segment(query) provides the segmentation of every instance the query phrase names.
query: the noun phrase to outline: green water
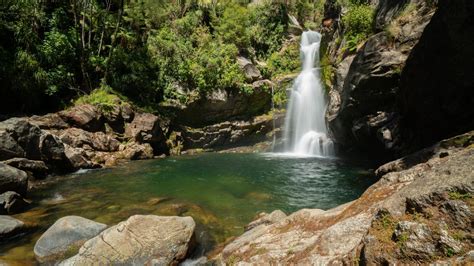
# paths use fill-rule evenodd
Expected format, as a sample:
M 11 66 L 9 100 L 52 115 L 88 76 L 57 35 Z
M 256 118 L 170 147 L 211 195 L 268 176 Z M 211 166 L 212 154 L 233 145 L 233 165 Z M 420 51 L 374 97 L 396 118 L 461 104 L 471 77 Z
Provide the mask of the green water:
M 269 212 L 279 208 L 288 214 L 302 208 L 313 208 L 328 209 L 357 198 L 373 181 L 363 168 L 335 159 L 303 158 L 280 156 L 269 154 L 222 154 L 211 153 L 191 156 L 174 157 L 163 159 L 131 162 L 112 169 L 96 170 L 61 177 L 60 181 L 31 193 L 30 197 L 34 203 L 31 209 L 14 217 L 24 221 L 35 223 L 39 226 L 34 232 L 6 244 L 0 245 L 0 260 L 25 264 L 34 263 L 33 247 L 36 240 L 58 218 L 68 215 L 77 215 L 112 225 L 135 214 L 180 215 L 193 217 L 198 225 L 197 234 L 200 245 L 198 251 L 203 254 L 230 237 L 242 234 L 244 226 L 262 211 Z

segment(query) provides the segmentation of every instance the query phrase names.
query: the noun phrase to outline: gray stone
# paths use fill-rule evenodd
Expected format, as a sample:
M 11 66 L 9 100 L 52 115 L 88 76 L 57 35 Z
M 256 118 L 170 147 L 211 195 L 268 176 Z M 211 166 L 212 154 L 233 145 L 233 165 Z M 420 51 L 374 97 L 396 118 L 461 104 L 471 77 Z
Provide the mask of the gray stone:
M 2 215 L 0 215 L 0 242 L 7 239 L 8 238 L 14 237 L 22 233 L 26 230 L 26 228 L 25 224 L 21 221 L 10 216 Z
M 88 219 L 77 216 L 66 216 L 56 221 L 37 241 L 34 248 L 34 253 L 39 262 L 44 262 L 61 259 L 62 255 L 72 248 L 81 246 L 86 241 L 94 237 L 106 228 L 105 224 L 98 223 Z
M 45 163 L 43 161 L 35 160 L 31 160 L 24 158 L 13 158 L 2 162 L 4 163 L 11 166 L 24 171 L 28 173 L 31 173 L 32 176 L 36 178 L 43 178 L 48 174 L 49 170 Z
M 22 210 L 29 205 L 29 203 L 23 199 L 21 195 L 15 192 L 11 191 L 8 191 L 1 194 L 0 195 L 0 214 L 13 214 L 18 212 Z
M 397 228 L 394 233 L 395 240 L 401 245 L 404 252 L 405 256 L 409 257 L 413 259 L 429 259 L 435 254 L 436 250 L 436 243 L 433 239 L 433 233 L 427 225 L 419 223 L 407 221 L 402 221 L 397 224 Z
M 92 264 L 107 265 L 175 265 L 184 259 L 192 243 L 194 233 L 195 223 L 191 217 L 163 217 L 152 215 L 136 215 L 131 217 L 127 220 L 109 228 L 104 231 L 97 236 L 87 241 L 80 249 L 78 254 L 62 262 L 61 265 L 88 265 Z
M 246 78 L 250 81 L 254 81 L 261 78 L 261 76 L 260 72 L 256 66 L 248 59 L 244 57 L 240 56 L 238 58 L 237 56 L 237 61 L 240 67 L 243 71 Z
M 22 195 L 25 195 L 27 191 L 28 180 L 28 176 L 25 172 L 18 169 L 10 166 L 0 162 L 0 193 L 8 191 L 13 191 L 18 193 Z

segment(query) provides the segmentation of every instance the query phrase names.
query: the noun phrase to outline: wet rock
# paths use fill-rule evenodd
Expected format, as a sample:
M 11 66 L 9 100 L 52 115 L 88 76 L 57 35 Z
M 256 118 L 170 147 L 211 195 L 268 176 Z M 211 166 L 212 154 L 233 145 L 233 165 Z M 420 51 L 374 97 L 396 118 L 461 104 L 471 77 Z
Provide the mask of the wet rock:
M 8 191 L 13 191 L 18 193 L 22 195 L 25 195 L 27 191 L 28 176 L 25 172 L 18 169 L 10 166 L 0 162 L 0 193 Z
M 29 202 L 25 201 L 20 194 L 17 193 L 12 191 L 8 191 L 1 194 L 0 195 L 0 214 L 12 214 L 17 213 L 21 211 L 26 208 L 29 204 Z
M 394 235 L 395 240 L 401 245 L 405 256 L 414 259 L 429 259 L 435 254 L 436 250 L 435 241 L 433 238 L 434 234 L 427 225 L 419 223 L 407 221 L 403 221 L 398 223 Z
M 16 236 L 25 232 L 27 228 L 25 224 L 21 221 L 14 218 L 10 216 L 2 215 L 0 215 L 0 242 L 9 238 L 15 237 Z
M 254 81 L 261 78 L 261 76 L 260 72 L 256 66 L 248 59 L 244 57 L 240 56 L 238 57 L 237 58 L 237 62 L 242 70 L 243 70 L 245 76 L 248 81 Z
M 151 215 L 136 215 L 131 217 L 126 221 L 122 222 L 103 231 L 100 235 L 89 240 L 81 247 L 77 255 L 62 262 L 61 265 L 109 264 L 132 264 L 169 265 L 173 265 L 178 263 L 184 259 L 191 246 L 194 233 L 195 223 L 191 217 L 163 217 Z
M 102 131 L 104 127 L 103 117 L 98 107 L 87 104 L 79 105 L 67 110 L 65 110 L 59 113 L 60 117 L 69 124 L 73 126 L 78 127 L 91 132 Z
M 24 158 L 13 158 L 2 162 L 8 165 L 24 171 L 30 174 L 30 176 L 34 177 L 35 178 L 43 178 L 48 174 L 49 170 L 45 163 L 42 161 L 35 160 L 31 160 Z
M 98 223 L 78 216 L 67 216 L 59 219 L 39 238 L 35 245 L 34 250 L 35 255 L 38 261 L 42 263 L 61 259 L 64 254 L 75 247 L 78 248 L 86 241 L 96 236 L 107 227 L 105 224 Z
M 54 129 L 64 129 L 69 127 L 69 126 L 61 117 L 58 113 L 51 113 L 41 116 L 33 116 L 28 119 L 29 122 L 37 126 L 41 129 L 53 130 Z
M 70 128 L 63 131 L 60 136 L 61 141 L 73 147 L 77 148 L 92 149 L 98 151 L 105 151 L 109 152 L 118 150 L 120 142 L 111 136 L 106 134 L 102 132 L 97 132 L 93 133 L 77 128 Z
M 263 225 L 269 225 L 280 221 L 284 219 L 284 218 L 288 216 L 283 212 L 280 210 L 276 210 L 269 214 L 265 213 L 260 213 L 259 218 L 246 225 L 244 229 L 247 231 L 251 230 L 258 226 Z

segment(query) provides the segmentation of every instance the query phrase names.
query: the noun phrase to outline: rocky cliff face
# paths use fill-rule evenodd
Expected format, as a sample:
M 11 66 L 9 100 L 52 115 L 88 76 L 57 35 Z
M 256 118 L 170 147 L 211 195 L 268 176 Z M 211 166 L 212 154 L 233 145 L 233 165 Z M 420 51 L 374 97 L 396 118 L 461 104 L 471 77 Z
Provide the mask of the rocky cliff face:
M 337 143 L 346 150 L 354 148 L 386 160 L 429 145 L 443 138 L 464 132 L 473 128 L 474 115 L 472 109 L 474 74 L 469 66 L 473 59 L 472 52 L 472 22 L 474 14 L 471 1 L 413 1 L 378 1 L 375 10 L 374 27 L 375 31 L 355 53 L 343 52 L 344 32 L 339 23 L 333 23 L 330 29 L 326 29 L 325 37 L 328 43 L 327 54 L 335 67 L 335 74 L 330 81 L 330 102 L 327 112 L 328 124 Z

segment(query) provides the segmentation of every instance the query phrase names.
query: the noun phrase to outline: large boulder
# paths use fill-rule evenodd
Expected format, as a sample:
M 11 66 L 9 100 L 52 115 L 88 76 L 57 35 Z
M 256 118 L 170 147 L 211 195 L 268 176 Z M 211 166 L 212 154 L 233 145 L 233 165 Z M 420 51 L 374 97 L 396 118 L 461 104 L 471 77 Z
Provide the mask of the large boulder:
M 95 168 L 96 166 L 82 153 L 85 153 L 83 149 L 77 148 L 72 147 L 66 144 L 65 147 L 65 155 L 68 160 L 70 165 L 72 169 L 76 170 L 83 169 Z
M 62 262 L 61 265 L 87 265 L 92 264 L 117 265 L 175 265 L 184 259 L 190 249 L 194 235 L 195 223 L 191 217 L 163 217 L 151 215 L 136 215 L 131 217 L 127 220 L 107 229 L 95 237 L 87 241 L 80 249 L 77 255 Z
M 21 195 L 15 192 L 11 191 L 8 191 L 1 194 L 0 195 L 0 214 L 12 214 L 20 212 L 22 210 L 29 205 L 29 203 L 23 199 Z
M 44 132 L 40 138 L 40 143 L 39 147 L 41 152 L 42 160 L 46 162 L 46 164 L 51 166 L 52 169 L 60 172 L 72 170 L 71 169 L 69 161 L 66 156 L 64 144 L 62 142 L 58 137 L 48 132 Z
M 28 181 L 28 177 L 26 173 L 16 168 L 10 166 L 0 162 L 0 193 L 9 191 L 13 191 L 18 193 L 22 195 L 25 195 L 27 191 Z
M 41 129 L 51 130 L 62 129 L 69 127 L 69 126 L 61 117 L 58 113 L 51 113 L 41 116 L 33 116 L 28 119 L 30 123 L 35 125 L 39 127 Z
M 43 161 L 35 160 L 31 160 L 24 158 L 13 158 L 2 162 L 8 165 L 24 171 L 28 173 L 30 177 L 41 178 L 43 178 L 48 174 L 49 170 L 45 163 Z
M 74 248 L 78 248 L 86 241 L 96 236 L 107 227 L 105 224 L 98 223 L 82 217 L 76 216 L 67 216 L 59 219 L 39 238 L 34 247 L 34 252 L 38 261 L 43 263 L 49 261 L 61 259 L 64 254 Z
M 0 123 L 0 160 L 4 160 L 16 157 L 26 157 L 30 159 L 40 159 L 41 155 L 39 149 L 39 145 L 40 137 L 42 133 L 40 128 L 29 123 L 26 118 L 11 118 Z
M 93 105 L 87 104 L 79 105 L 59 113 L 62 119 L 71 125 L 77 127 L 90 131 L 94 132 L 99 131 L 104 131 L 104 123 L 102 114 L 98 107 Z
M 163 148 L 165 145 L 165 138 L 160 122 L 161 122 L 159 117 L 155 115 L 148 113 L 140 113 L 135 115 L 133 121 L 127 126 L 125 132 L 125 136 L 132 139 L 138 143 L 149 143 L 153 147 L 155 154 L 159 153 L 163 153 Z
M 14 237 L 25 232 L 26 228 L 27 228 L 25 224 L 21 221 L 10 216 L 2 215 L 0 215 L 0 242 L 9 238 Z
M 77 128 L 70 128 L 63 131 L 60 136 L 61 141 L 66 144 L 72 147 L 79 148 L 90 149 L 98 151 L 105 151 L 109 152 L 118 150 L 120 142 L 111 136 L 106 134 L 102 132 L 97 132 L 93 133 Z

